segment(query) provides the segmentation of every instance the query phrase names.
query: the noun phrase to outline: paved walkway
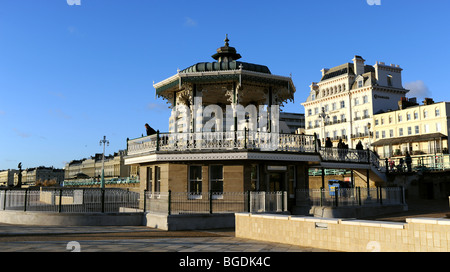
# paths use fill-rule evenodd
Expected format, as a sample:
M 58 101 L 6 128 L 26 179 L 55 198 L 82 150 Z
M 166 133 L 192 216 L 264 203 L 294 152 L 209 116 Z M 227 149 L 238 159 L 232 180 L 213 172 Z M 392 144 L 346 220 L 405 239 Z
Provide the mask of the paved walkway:
M 0 252 L 67 252 L 71 251 L 90 252 L 329 252 L 326 250 L 275 243 L 262 242 L 254 240 L 235 238 L 233 230 L 195 231 L 163 231 L 141 226 L 111 227 L 65 227 L 31 226 L 0 224 Z

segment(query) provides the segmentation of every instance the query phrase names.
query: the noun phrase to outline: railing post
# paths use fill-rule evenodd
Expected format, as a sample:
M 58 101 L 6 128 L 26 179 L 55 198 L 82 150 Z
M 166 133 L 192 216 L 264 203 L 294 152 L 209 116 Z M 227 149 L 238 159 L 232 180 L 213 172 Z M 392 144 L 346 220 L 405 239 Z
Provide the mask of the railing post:
M 324 199 L 323 201 L 324 195 L 324 189 L 322 186 L 320 189 L 320 206 L 323 206 L 323 203 Z
M 213 212 L 212 207 L 213 209 L 212 196 L 212 190 L 209 190 L 209 213 L 212 214 Z
M 24 204 L 24 212 L 26 212 L 27 205 L 27 201 L 28 189 L 25 189 Z
M 101 189 L 101 212 L 104 213 L 105 209 L 105 189 Z
M 338 207 L 338 200 L 339 196 L 338 195 L 339 191 L 339 187 L 336 187 L 334 188 L 335 192 L 335 207 Z
M 62 191 L 62 189 L 60 189 L 59 196 L 59 201 L 58 212 L 61 213 L 62 209 L 62 194 L 63 196 Z
M 245 128 L 244 131 L 244 149 L 247 149 L 247 128 Z
M 248 206 L 248 212 L 251 213 L 251 192 L 252 191 L 248 190 L 247 200 Z
M 281 202 L 282 206 L 281 212 L 282 211 L 283 213 L 285 208 L 284 205 L 285 207 L 284 202 L 284 195 L 285 191 L 282 191 L 281 200 L 282 204 Z
M 389 173 L 389 162 L 388 158 L 385 158 L 385 163 L 386 173 Z
M 171 215 L 171 190 L 169 190 L 168 193 L 168 215 Z
M 147 190 L 144 190 L 144 195 L 143 210 L 144 214 L 146 211 L 146 204 L 147 200 L 146 202 L 147 196 Z
M 158 129 L 156 135 L 157 135 L 156 144 L 156 151 L 159 151 L 160 149 L 160 132 Z
M 357 187 L 355 188 L 357 188 L 358 202 L 359 206 L 363 205 L 362 204 L 361 199 L 361 191 L 359 186 Z
M 379 193 L 380 200 L 380 204 L 383 205 L 383 200 L 382 187 L 379 187 L 380 192 Z
M 6 204 L 7 200 L 6 202 L 7 194 L 7 189 L 5 189 L 4 192 L 4 201 L 3 210 L 6 210 Z

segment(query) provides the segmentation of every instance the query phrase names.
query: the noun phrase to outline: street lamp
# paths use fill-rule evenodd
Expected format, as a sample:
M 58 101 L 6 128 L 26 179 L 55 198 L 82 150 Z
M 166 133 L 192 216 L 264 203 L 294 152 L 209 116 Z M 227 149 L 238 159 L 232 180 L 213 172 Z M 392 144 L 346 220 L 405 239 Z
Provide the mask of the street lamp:
M 105 135 L 101 141 L 100 139 L 100 145 L 104 144 L 103 145 L 103 150 L 102 161 L 102 165 L 101 182 L 101 189 L 104 189 L 105 185 L 104 176 L 104 167 L 105 151 L 105 144 L 109 146 L 109 142 L 110 141 L 106 140 L 106 136 Z

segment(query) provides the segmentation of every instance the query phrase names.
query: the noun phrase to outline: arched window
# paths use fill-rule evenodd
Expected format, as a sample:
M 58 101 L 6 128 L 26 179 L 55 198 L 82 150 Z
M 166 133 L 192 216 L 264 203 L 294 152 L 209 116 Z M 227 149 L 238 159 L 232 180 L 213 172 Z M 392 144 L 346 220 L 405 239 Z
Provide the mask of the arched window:
M 435 116 L 438 117 L 440 116 L 440 112 L 439 108 L 435 108 Z

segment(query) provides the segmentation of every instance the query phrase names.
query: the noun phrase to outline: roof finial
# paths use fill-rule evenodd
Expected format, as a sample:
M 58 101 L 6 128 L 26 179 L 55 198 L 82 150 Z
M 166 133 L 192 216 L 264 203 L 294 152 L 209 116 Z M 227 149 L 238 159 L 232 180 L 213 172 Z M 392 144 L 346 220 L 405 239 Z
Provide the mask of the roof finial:
M 227 46 L 228 48 L 229 44 L 228 41 L 229 43 L 228 34 L 226 34 L 226 39 L 224 40 L 225 42 L 225 46 Z

